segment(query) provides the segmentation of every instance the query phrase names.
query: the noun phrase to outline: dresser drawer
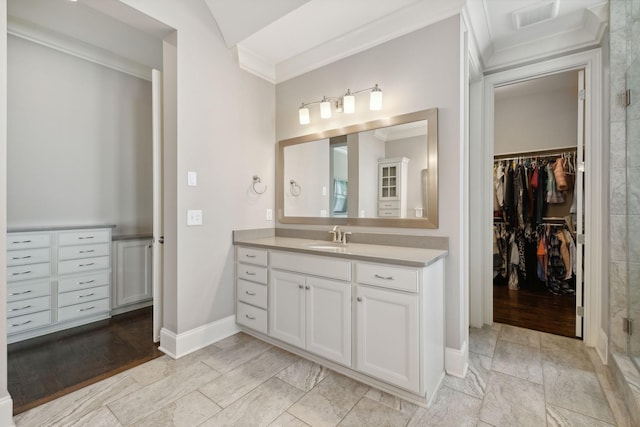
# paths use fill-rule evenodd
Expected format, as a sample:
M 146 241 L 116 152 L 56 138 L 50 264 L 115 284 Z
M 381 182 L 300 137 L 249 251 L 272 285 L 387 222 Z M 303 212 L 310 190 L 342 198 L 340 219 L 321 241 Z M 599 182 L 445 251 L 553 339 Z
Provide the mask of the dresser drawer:
M 106 269 L 110 267 L 110 257 L 106 256 L 102 257 L 98 257 L 75 260 L 71 260 L 59 261 L 58 266 L 58 274 L 69 274 L 95 270 Z
M 50 261 L 50 248 L 32 248 L 34 249 L 29 249 L 8 251 L 7 256 L 7 265 L 10 266 L 22 265 L 38 263 L 44 263 Z
M 242 263 L 238 263 L 236 267 L 237 269 L 237 276 L 238 278 L 260 283 L 267 285 L 267 268 L 265 267 L 256 266 Z
M 356 265 L 356 276 L 357 282 L 367 284 L 388 288 L 414 292 L 418 292 L 419 280 L 419 273 L 417 269 L 398 267 L 386 265 L 363 263 L 358 262 Z
M 50 310 L 51 308 L 51 300 L 50 296 L 40 296 L 42 297 L 33 298 L 21 301 L 17 301 L 13 302 L 7 304 L 7 317 L 11 318 L 22 315 L 29 314 L 41 311 Z
M 8 320 L 7 325 L 7 334 L 12 334 L 48 325 L 51 323 L 51 312 L 48 310 L 16 317 Z
M 110 256 L 111 245 L 108 242 L 103 244 L 98 244 L 75 246 L 65 246 L 59 248 L 58 256 L 59 260 L 79 259 L 84 258 L 102 256 Z
M 110 287 L 108 286 L 104 286 L 86 289 L 63 293 L 59 293 L 58 298 L 58 307 L 62 307 L 75 304 L 88 302 L 110 297 Z
M 239 279 L 237 282 L 237 299 L 246 303 L 266 309 L 267 307 L 267 286 L 265 285 L 258 284 Z
M 270 257 L 270 264 L 272 268 L 280 269 L 342 280 L 347 281 L 351 281 L 351 262 L 334 258 L 316 256 L 314 255 L 305 255 L 282 252 L 272 251 Z
M 236 320 L 238 324 L 248 327 L 264 334 L 267 334 L 267 312 L 266 310 L 248 305 L 238 301 L 237 306 L 237 315 Z
M 33 279 L 41 278 L 50 276 L 50 263 L 31 264 L 28 265 L 12 266 L 7 267 L 7 281 L 12 282 Z
M 263 249 L 250 248 L 246 247 L 237 247 L 236 250 L 237 257 L 237 261 L 247 263 L 265 266 L 267 265 L 267 250 Z
M 109 298 L 95 301 L 58 308 L 58 321 L 61 322 L 67 321 L 82 317 L 100 314 L 110 311 L 110 302 Z
M 59 246 L 100 243 L 110 243 L 111 237 L 110 230 L 100 229 L 102 230 L 81 230 L 65 232 L 60 232 L 58 235 L 58 242 Z
M 378 216 L 381 217 L 400 217 L 400 210 L 398 209 L 379 209 L 378 212 Z
M 396 209 L 396 210 L 400 209 L 400 201 L 379 201 L 378 204 L 378 208 L 381 209 Z
M 34 282 L 22 285 L 10 285 L 7 289 L 7 303 L 44 296 L 47 296 L 51 294 L 50 281 L 43 281 L 41 282 Z
M 58 292 L 60 293 L 96 287 L 110 284 L 110 272 L 102 272 L 97 274 L 90 274 L 65 278 L 60 278 L 58 281 Z
M 19 234 L 9 233 L 7 236 L 7 251 L 15 250 L 35 248 L 40 248 L 49 247 L 51 243 L 50 235 L 46 233 L 38 234 Z

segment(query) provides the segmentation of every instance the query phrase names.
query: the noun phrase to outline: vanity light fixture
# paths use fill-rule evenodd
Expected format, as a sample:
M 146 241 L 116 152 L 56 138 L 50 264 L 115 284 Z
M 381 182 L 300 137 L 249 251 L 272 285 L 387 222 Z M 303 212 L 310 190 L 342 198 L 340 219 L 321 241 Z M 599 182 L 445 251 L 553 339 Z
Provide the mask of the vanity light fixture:
M 342 112 L 346 114 L 351 114 L 355 112 L 355 95 L 366 92 L 370 92 L 370 99 L 369 106 L 371 111 L 379 111 L 382 107 L 382 91 L 376 83 L 373 87 L 351 92 L 349 88 L 342 97 L 328 97 L 324 96 L 322 100 L 307 103 L 303 102 L 299 109 L 299 123 L 303 125 L 310 123 L 310 117 L 309 106 L 315 104 L 320 104 L 320 118 L 331 118 L 332 114 L 332 107 L 335 107 L 335 112 Z

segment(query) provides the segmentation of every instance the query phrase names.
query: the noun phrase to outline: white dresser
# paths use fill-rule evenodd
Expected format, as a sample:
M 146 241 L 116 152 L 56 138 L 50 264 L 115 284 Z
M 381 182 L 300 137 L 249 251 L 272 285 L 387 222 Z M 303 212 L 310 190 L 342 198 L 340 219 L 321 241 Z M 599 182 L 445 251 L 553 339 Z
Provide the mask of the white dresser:
M 7 335 L 10 343 L 103 319 L 110 317 L 111 301 L 111 227 L 8 232 L 7 238 Z

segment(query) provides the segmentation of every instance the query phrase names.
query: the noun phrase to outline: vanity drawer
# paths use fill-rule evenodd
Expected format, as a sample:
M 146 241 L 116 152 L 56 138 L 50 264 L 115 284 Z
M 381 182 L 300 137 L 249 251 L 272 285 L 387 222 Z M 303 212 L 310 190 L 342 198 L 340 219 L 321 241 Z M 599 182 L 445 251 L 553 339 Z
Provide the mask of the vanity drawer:
M 255 330 L 264 334 L 267 334 L 267 311 L 263 309 L 251 306 L 241 302 L 237 302 L 237 311 L 236 322 L 239 324 Z
M 259 265 L 263 266 L 267 266 L 267 250 L 263 249 L 250 248 L 246 247 L 237 247 L 237 261 L 247 263 Z
M 379 201 L 378 206 L 379 209 L 400 209 L 400 201 Z
M 110 272 L 101 272 L 103 273 L 85 275 L 59 279 L 58 284 L 58 292 L 60 293 L 106 285 L 110 284 Z
M 42 296 L 39 297 L 21 301 L 17 301 L 13 302 L 7 304 L 7 317 L 11 318 L 22 315 L 29 314 L 37 312 L 51 309 L 51 303 L 50 296 Z
M 267 286 L 246 281 L 241 279 L 237 281 L 237 299 L 246 303 L 266 309 L 267 307 Z
M 400 217 L 400 210 L 398 209 L 379 209 L 378 212 L 378 216 L 381 217 Z
M 103 244 L 98 244 L 75 246 L 67 246 L 59 248 L 59 260 L 78 259 L 99 256 L 109 256 L 111 246 L 108 242 Z
M 241 263 L 237 263 L 237 278 L 251 281 L 261 283 L 267 285 L 267 268 Z
M 58 321 L 61 322 L 67 321 L 82 317 L 100 314 L 110 311 L 110 301 L 108 297 L 104 299 L 58 308 Z
M 59 246 L 100 243 L 110 243 L 111 238 L 110 234 L 110 230 L 100 229 L 102 230 L 83 230 L 64 232 L 60 232 L 58 235 L 58 240 Z
M 21 285 L 10 285 L 7 289 L 7 303 L 44 296 L 47 296 L 51 294 L 50 281 L 43 281 L 41 282 L 37 282 Z
M 97 257 L 84 259 L 59 261 L 58 266 L 58 273 L 62 275 L 63 274 L 77 273 L 79 272 L 96 270 L 110 268 L 110 256 L 104 256 L 102 257 Z
M 20 316 L 10 319 L 7 323 L 7 334 L 12 334 L 48 325 L 51 323 L 51 311 L 49 310 L 39 312 Z
M 58 307 L 62 307 L 80 303 L 84 303 L 109 297 L 110 291 L 109 285 L 63 293 L 58 294 Z
M 368 284 L 382 287 L 414 292 L 418 292 L 419 286 L 419 273 L 417 269 L 398 267 L 386 265 L 373 264 L 358 262 L 356 265 L 356 276 L 358 283 Z
M 25 265 L 13 266 L 7 267 L 7 281 L 11 282 L 24 280 L 41 278 L 50 276 L 50 262 L 34 264 Z
M 35 248 L 40 248 L 49 247 L 51 243 L 49 234 L 16 234 L 10 233 L 7 237 L 7 247 L 6 249 L 10 251 L 15 250 Z
M 35 248 L 33 249 L 29 249 L 9 251 L 7 254 L 7 265 L 10 266 L 50 262 L 50 248 Z
M 274 268 L 325 277 L 334 278 L 340 280 L 347 281 L 351 280 L 351 261 L 327 257 L 297 254 L 273 251 L 270 255 L 270 266 Z

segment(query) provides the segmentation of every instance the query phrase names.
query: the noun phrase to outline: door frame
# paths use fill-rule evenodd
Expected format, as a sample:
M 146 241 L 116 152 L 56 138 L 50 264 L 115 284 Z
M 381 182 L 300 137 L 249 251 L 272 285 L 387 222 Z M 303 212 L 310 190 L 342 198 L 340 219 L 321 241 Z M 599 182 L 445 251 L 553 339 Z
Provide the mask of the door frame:
M 585 156 L 585 255 L 584 278 L 584 306 L 585 310 L 584 339 L 586 345 L 597 348 L 603 361 L 606 356 L 606 346 L 607 338 L 602 326 L 602 284 L 605 278 L 606 266 L 604 255 L 608 253 L 608 243 L 605 220 L 608 216 L 608 178 L 605 182 L 606 150 L 602 150 L 604 137 L 602 66 L 601 48 L 595 49 L 487 75 L 484 79 L 483 125 L 484 129 L 482 142 L 483 166 L 479 172 L 482 176 L 470 177 L 470 191 L 481 191 L 483 203 L 480 214 L 482 227 L 480 253 L 482 269 L 482 280 L 478 283 L 470 286 L 480 286 L 483 298 L 477 301 L 470 301 L 477 306 L 472 309 L 481 313 L 484 324 L 493 324 L 493 269 L 492 265 L 493 225 L 492 217 L 493 201 L 493 187 L 492 170 L 494 150 L 494 88 L 561 72 L 580 69 L 585 69 L 585 130 L 584 134 Z

